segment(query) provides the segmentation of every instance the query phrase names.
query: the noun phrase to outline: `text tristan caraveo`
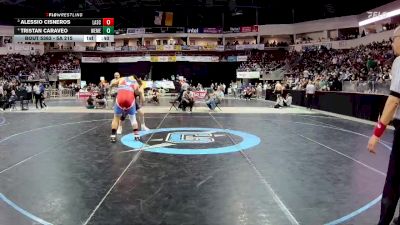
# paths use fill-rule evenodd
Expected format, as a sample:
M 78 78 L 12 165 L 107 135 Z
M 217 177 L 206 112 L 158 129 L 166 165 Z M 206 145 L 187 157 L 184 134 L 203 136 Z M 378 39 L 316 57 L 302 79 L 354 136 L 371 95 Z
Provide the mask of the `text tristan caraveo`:
M 44 34 L 48 33 L 53 34 L 51 33 L 60 34 L 64 34 L 68 33 L 68 28 L 20 28 L 19 32 L 20 31 L 23 34 Z

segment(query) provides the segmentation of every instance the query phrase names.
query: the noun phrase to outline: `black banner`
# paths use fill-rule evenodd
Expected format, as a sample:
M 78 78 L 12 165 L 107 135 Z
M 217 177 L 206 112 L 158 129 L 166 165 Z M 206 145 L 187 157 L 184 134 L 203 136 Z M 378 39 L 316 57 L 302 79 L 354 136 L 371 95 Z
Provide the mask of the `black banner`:
M 185 28 L 183 27 L 153 27 L 151 28 L 146 28 L 145 31 L 147 33 L 185 33 Z
M 367 120 L 374 121 L 378 121 L 379 115 L 383 110 L 386 101 L 388 96 L 375 94 L 352 93 L 346 92 L 327 92 L 317 91 L 312 102 L 315 109 L 317 109 L 329 112 L 345 115 Z M 284 92 L 284 97 L 288 93 L 292 94 L 293 100 L 292 104 L 302 106 L 306 106 L 306 102 L 305 91 L 289 90 Z M 268 90 L 266 94 L 266 100 L 276 101 L 276 94 L 273 93 L 272 90 Z
M 64 19 L 58 18 L 17 18 L 16 21 L 15 26 L 25 26 L 23 27 L 32 26 L 52 26 L 50 27 L 59 26 L 103 26 L 103 20 L 102 18 L 91 18 L 93 19 L 85 18 L 62 18 Z
M 88 34 L 86 35 L 95 34 L 103 34 L 103 30 L 105 28 L 100 27 L 72 27 L 68 26 L 60 27 L 51 27 L 38 26 L 34 27 L 14 27 L 14 35 L 38 35 L 59 34 Z M 108 33 L 113 35 L 113 33 Z M 106 27 L 105 27 L 106 30 L 108 28 Z M 113 31 L 113 27 L 112 30 Z
M 230 30 L 227 32 L 232 33 L 240 33 L 241 31 L 240 32 L 240 27 L 230 27 Z

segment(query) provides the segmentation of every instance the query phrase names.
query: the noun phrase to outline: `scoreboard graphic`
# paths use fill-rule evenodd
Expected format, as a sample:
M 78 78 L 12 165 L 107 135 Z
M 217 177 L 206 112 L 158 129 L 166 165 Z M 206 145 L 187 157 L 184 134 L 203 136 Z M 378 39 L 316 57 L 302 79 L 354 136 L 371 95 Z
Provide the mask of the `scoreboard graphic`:
M 14 28 L 14 40 L 17 42 L 114 42 L 114 18 L 82 18 L 82 14 L 77 13 L 76 15 L 72 13 L 46 13 L 47 18 L 17 18 Z

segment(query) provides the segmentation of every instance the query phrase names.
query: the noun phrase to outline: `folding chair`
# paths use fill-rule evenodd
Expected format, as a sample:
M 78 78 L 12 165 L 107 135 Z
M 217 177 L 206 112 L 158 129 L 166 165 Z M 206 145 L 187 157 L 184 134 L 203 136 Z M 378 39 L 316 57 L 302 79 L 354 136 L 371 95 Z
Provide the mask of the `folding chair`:
M 170 96 L 172 97 L 171 100 L 168 102 L 172 105 L 171 106 L 169 110 L 170 112 L 172 108 L 175 108 L 177 112 L 179 110 L 176 105 L 176 104 L 180 102 L 177 101 L 177 96 L 173 94 L 173 95 Z
M 169 102 L 171 105 L 171 106 L 169 110 L 170 112 L 172 108 L 175 108 L 177 112 L 178 110 L 178 109 L 175 104 L 178 103 L 180 102 L 178 102 L 174 100 Z
M 222 103 L 218 103 L 217 105 L 216 103 L 216 108 L 218 108 L 221 112 L 222 110 L 219 105 Z
M 15 110 L 16 110 L 16 101 L 11 101 L 10 103 L 9 101 L 10 111 Z
M 29 100 L 27 100 L 21 99 L 21 110 L 29 110 Z

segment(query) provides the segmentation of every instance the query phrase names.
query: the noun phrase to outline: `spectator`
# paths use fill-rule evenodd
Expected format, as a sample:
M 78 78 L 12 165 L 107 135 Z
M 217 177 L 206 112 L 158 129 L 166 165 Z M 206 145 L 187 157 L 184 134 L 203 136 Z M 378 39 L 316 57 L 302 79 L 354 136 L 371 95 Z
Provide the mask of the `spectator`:
M 5 92 L 1 93 L 0 94 L 0 110 L 4 111 L 5 110 L 7 106 L 8 100 L 5 94 L 3 93 Z
M 46 97 L 46 93 L 44 89 L 43 91 L 40 95 L 41 106 L 42 104 L 47 111 L 48 106 L 47 108 L 47 105 L 45 101 Z
M 232 81 L 230 87 L 231 85 L 231 90 L 234 98 L 237 98 L 238 87 L 237 83 Z
M 189 89 L 191 88 L 187 88 L 186 92 L 185 90 L 182 97 L 182 107 L 183 111 L 186 111 L 187 106 L 188 107 L 190 108 L 190 112 L 192 112 L 192 110 L 194 103 L 194 97 L 193 92 Z
M 256 92 L 256 97 L 258 98 L 262 98 L 262 94 L 263 88 L 262 90 L 262 85 L 260 82 L 258 85 L 257 83 Z
M 10 107 L 10 111 L 13 109 L 11 108 L 15 106 L 15 102 L 19 99 L 18 98 L 16 94 L 15 90 L 12 90 L 11 93 L 11 95 L 8 99 L 8 106 Z

